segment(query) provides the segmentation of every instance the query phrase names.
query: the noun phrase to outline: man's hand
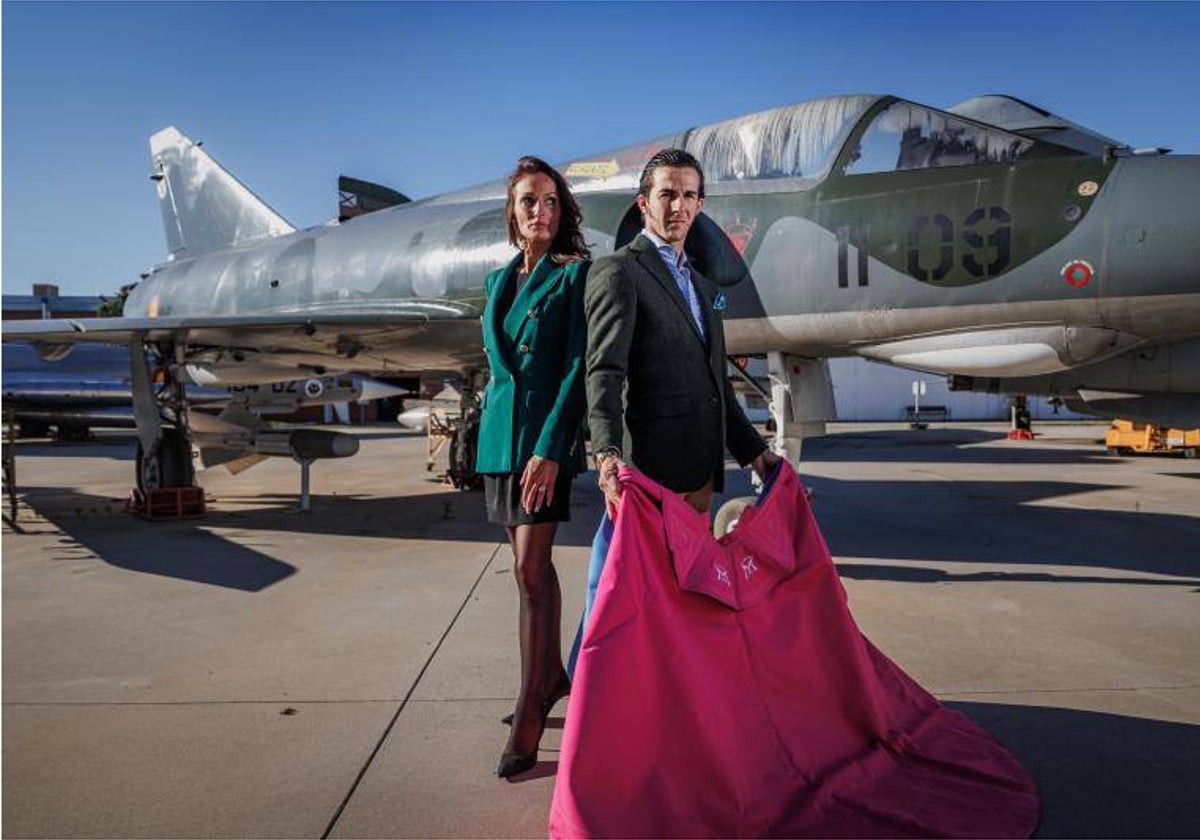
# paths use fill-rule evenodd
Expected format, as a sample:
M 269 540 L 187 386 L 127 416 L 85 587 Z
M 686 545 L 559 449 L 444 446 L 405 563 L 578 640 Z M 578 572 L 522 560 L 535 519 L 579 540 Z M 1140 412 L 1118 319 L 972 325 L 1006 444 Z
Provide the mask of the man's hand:
M 616 454 L 610 454 L 600 458 L 597 467 L 599 474 L 598 484 L 604 494 L 610 517 L 615 518 L 615 514 L 620 502 L 623 490 L 618 478 L 618 471 L 624 464 Z
M 779 463 L 780 457 L 768 448 L 762 451 L 751 463 L 751 467 L 760 480 L 765 482 L 774 468 Z
M 527 463 L 521 478 L 522 495 L 521 504 L 528 513 L 532 514 L 552 503 L 555 483 L 559 467 L 558 462 L 535 455 Z

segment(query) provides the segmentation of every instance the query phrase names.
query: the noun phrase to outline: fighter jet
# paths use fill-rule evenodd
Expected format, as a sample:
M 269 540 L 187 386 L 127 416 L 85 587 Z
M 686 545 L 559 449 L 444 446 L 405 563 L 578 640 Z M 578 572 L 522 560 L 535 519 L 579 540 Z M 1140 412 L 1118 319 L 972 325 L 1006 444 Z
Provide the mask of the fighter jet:
M 826 358 L 852 354 L 953 377 L 957 387 L 1061 395 L 1089 408 L 1193 426 L 1200 390 L 1200 158 L 1131 147 L 1009 96 L 983 96 L 942 111 L 891 96 L 849 95 L 813 100 L 688 129 L 561 164 L 584 210 L 586 238 L 600 255 L 628 243 L 642 227 L 634 199 L 640 170 L 653 152 L 672 145 L 695 153 L 706 171 L 707 203 L 686 244 L 695 266 L 722 287 L 728 352 L 767 358 L 778 448 L 797 458 L 801 440 L 836 416 Z M 4 323 L 4 337 L 35 341 L 49 355 L 79 340 L 129 343 L 143 475 L 171 485 L 192 481 L 184 461 L 171 454 L 189 434 L 182 389 L 167 389 L 175 428 L 165 435 L 142 347 L 149 347 L 168 371 L 201 370 L 216 383 L 244 384 L 347 371 L 435 371 L 460 375 L 464 407 L 487 385 L 479 327 L 485 273 L 508 259 L 502 180 L 412 202 L 299 231 L 177 130 L 169 127 L 151 137 L 153 170 L 170 253 L 129 295 L 122 319 Z

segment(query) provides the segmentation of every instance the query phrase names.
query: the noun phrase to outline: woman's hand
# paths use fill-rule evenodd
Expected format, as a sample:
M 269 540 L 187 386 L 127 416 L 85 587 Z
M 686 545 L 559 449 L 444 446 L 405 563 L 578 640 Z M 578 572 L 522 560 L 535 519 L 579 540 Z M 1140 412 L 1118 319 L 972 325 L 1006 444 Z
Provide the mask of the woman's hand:
M 556 461 L 533 455 L 527 464 L 521 478 L 522 495 L 521 504 L 528 513 L 533 514 L 552 503 L 555 482 L 558 474 L 559 465 Z

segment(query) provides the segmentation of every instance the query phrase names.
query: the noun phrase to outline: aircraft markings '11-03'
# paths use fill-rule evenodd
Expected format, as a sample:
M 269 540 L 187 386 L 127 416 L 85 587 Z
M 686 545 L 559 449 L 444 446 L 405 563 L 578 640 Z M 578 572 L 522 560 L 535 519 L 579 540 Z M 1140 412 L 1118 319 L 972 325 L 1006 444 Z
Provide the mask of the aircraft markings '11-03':
M 706 125 L 569 162 L 562 167 L 584 210 L 585 236 L 599 255 L 628 243 L 642 227 L 634 200 L 640 168 L 655 151 L 673 145 L 697 155 L 707 174 L 707 203 L 686 244 L 694 264 L 726 290 L 725 328 L 729 353 L 767 357 L 778 443 L 795 457 L 802 437 L 835 416 L 826 357 L 851 354 L 951 376 L 954 388 L 1062 396 L 1082 410 L 1189 426 L 1200 425 L 1200 158 L 1125 145 L 1011 97 L 984 95 L 943 112 L 890 96 L 858 95 L 815 100 Z M 389 207 L 344 222 L 298 231 L 179 132 L 168 127 L 150 139 L 156 181 L 170 254 L 130 293 L 122 319 L 5 323 L 3 338 L 33 340 L 50 355 L 79 340 L 152 347 L 169 369 L 198 371 L 220 384 L 267 382 L 329 372 L 435 371 L 461 374 L 466 407 L 486 381 L 479 326 L 485 273 L 508 259 L 502 181 Z M 193 477 L 168 450 L 186 443 L 187 406 L 171 414 L 180 431 L 165 436 L 142 352 L 132 353 L 142 475 L 164 483 L 189 483 Z M 470 464 L 470 445 L 458 446 L 460 467 Z

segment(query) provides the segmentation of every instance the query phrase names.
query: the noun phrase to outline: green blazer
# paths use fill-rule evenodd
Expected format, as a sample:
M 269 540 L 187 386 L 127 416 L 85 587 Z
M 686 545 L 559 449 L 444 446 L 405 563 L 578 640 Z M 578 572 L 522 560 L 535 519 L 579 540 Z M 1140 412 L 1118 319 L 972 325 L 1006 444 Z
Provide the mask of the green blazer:
M 520 254 L 507 265 L 488 274 L 485 283 L 487 301 L 482 320 L 484 344 L 492 376 L 483 394 L 476 464 L 477 473 L 520 473 L 533 454 L 556 461 L 571 476 L 586 469 L 582 430 L 585 407 L 584 360 L 587 338 L 583 300 L 588 261 L 559 265 L 544 255 L 515 297 L 507 314 L 496 311 L 506 285 L 516 282 L 516 274 L 523 258 Z

